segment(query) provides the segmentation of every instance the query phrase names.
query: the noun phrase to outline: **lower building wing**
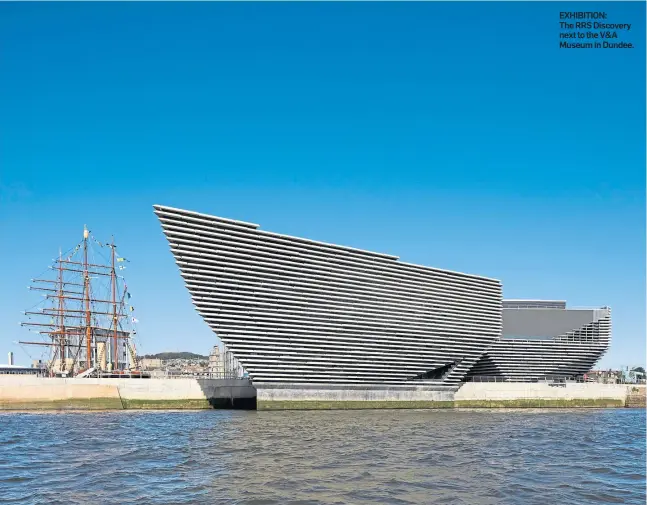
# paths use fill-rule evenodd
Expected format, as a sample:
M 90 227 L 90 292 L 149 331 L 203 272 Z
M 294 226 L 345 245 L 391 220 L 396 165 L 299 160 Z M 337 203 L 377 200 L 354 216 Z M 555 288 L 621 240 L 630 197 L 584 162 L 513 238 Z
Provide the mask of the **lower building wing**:
M 556 308 L 555 304 L 526 302 L 515 300 L 513 304 L 503 300 L 503 336 L 489 348 L 468 373 L 469 378 L 482 377 L 492 377 L 510 380 L 530 380 L 551 377 L 577 377 L 586 374 L 604 354 L 609 347 L 611 335 L 611 310 L 607 307 L 596 309 L 568 309 L 564 303 L 563 308 Z

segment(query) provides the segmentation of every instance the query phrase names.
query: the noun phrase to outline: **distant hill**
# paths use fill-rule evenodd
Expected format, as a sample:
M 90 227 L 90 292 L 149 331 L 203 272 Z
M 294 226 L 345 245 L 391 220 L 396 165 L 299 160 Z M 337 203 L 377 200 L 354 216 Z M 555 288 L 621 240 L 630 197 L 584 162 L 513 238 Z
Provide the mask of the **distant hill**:
M 163 360 L 176 359 L 196 359 L 207 360 L 210 358 L 207 356 L 201 355 L 190 352 L 160 352 L 162 353 L 144 355 L 143 358 L 152 359 L 159 359 Z

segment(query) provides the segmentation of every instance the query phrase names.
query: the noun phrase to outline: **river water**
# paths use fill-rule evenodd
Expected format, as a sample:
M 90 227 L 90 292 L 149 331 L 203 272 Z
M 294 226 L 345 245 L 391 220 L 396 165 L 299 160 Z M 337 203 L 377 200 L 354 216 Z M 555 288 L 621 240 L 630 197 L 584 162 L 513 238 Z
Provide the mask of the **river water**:
M 616 503 L 645 504 L 645 412 L 633 409 L 583 410 L 501 410 L 295 411 L 273 412 L 236 411 L 156 412 L 127 411 L 92 413 L 0 413 L 0 503 L 87 504 L 325 504 L 508 504 L 531 505 Z

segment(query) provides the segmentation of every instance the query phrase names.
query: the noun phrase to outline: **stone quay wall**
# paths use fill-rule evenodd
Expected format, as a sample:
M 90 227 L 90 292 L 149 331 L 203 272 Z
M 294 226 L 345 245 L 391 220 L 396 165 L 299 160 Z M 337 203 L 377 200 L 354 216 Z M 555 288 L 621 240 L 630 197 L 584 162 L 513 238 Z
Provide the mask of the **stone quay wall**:
M 596 407 L 623 407 L 626 403 L 628 391 L 626 385 L 611 385 L 588 383 L 565 383 L 559 384 L 502 382 L 500 383 L 464 383 L 460 387 L 424 386 L 394 386 L 372 387 L 360 386 L 352 388 L 342 386 L 334 387 L 302 385 L 298 384 L 281 386 L 257 384 L 257 410 L 312 409 L 421 408 L 547 408 Z
M 256 391 L 248 379 L 208 379 L 176 378 L 172 379 L 92 378 L 42 378 L 25 375 L 0 375 L 0 410 L 63 409 L 74 409 L 89 410 L 138 408 L 143 409 L 195 409 L 225 407 L 255 408 Z
M 619 384 L 573 383 L 517 383 L 513 382 L 487 383 L 470 382 L 462 385 L 455 395 L 454 402 L 456 407 L 469 407 L 473 408 L 484 407 L 496 408 L 501 407 L 621 407 L 625 406 L 627 395 L 627 386 Z
M 438 386 L 353 386 L 287 384 L 276 385 L 271 384 L 257 384 L 257 410 L 332 409 L 382 409 L 405 408 L 451 408 L 456 386 L 443 387 Z
M 20 410 L 43 409 L 47 410 L 164 409 L 242 408 L 264 410 L 329 409 L 380 409 L 491 408 L 645 407 L 645 388 L 636 386 L 587 383 L 466 383 L 460 386 L 371 386 L 287 384 L 252 384 L 249 379 L 199 379 L 187 378 L 129 379 L 95 378 L 77 379 L 41 378 L 25 375 L 0 375 L 0 410 Z

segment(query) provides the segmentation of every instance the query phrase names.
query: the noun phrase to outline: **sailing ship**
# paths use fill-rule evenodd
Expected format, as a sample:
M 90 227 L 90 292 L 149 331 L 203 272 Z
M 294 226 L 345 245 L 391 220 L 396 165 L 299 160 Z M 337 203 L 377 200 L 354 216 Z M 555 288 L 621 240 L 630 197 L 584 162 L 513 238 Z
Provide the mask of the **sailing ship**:
M 52 377 L 145 377 L 149 375 L 139 369 L 135 343 L 137 322 L 125 278 L 121 274 L 129 261 L 119 254 L 113 238 L 110 243 L 101 243 L 84 227 L 82 240 L 67 252 L 59 251 L 59 256 L 48 269 L 49 275 L 32 279 L 30 290 L 41 292 L 43 299 L 32 308 L 23 312 L 27 319 L 20 324 L 39 336 L 36 340 L 18 341 L 20 345 L 44 347 L 45 374 Z

